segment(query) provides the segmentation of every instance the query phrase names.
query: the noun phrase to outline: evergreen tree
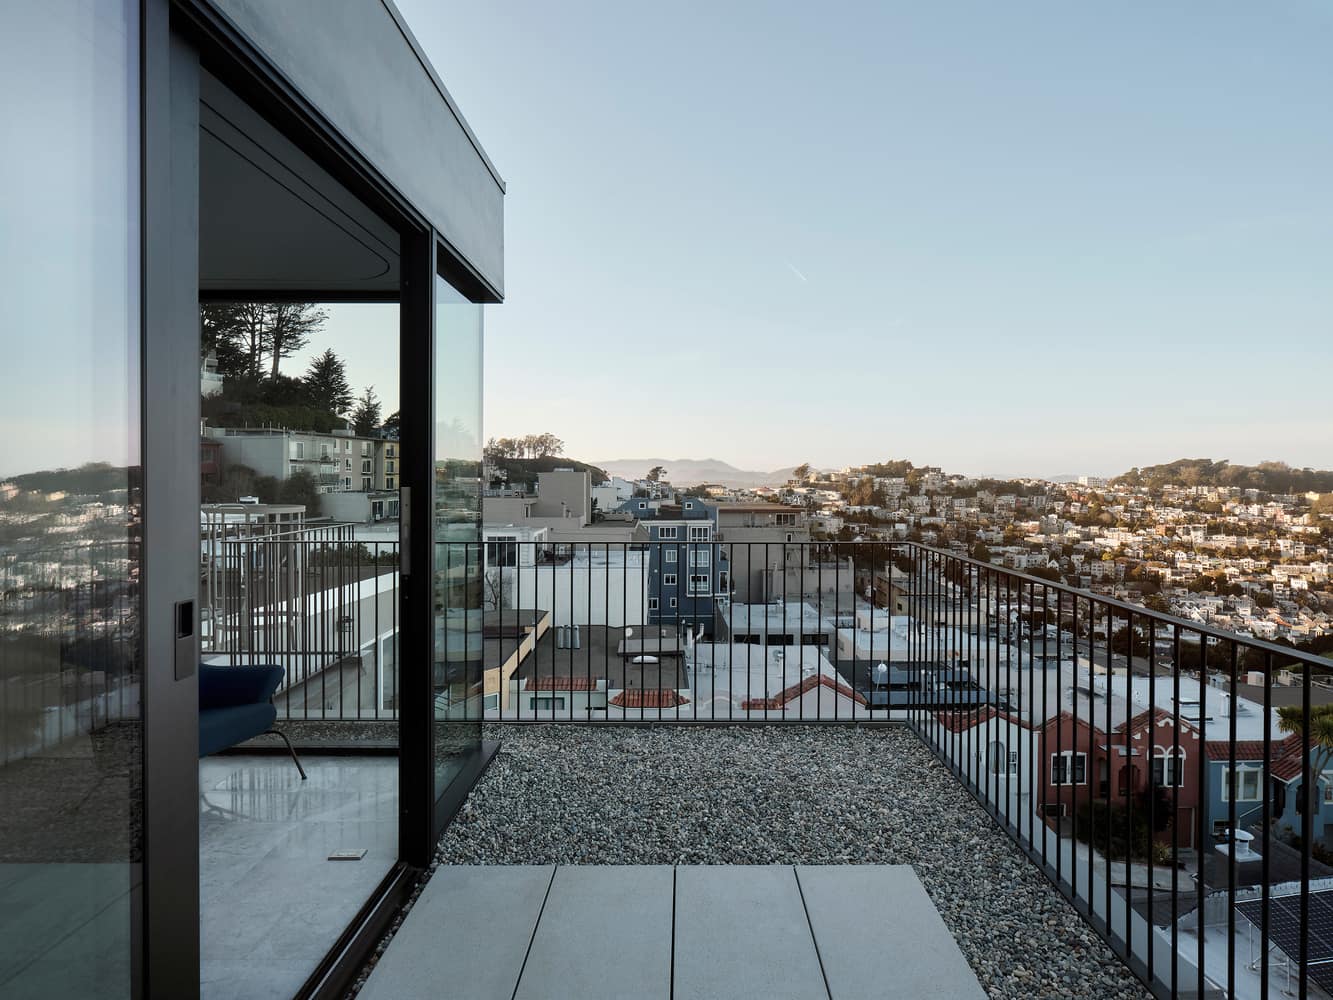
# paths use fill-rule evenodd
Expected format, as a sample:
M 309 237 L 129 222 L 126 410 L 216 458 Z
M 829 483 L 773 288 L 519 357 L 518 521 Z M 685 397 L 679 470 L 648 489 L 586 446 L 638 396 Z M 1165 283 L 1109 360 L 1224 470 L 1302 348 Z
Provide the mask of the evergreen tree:
M 344 362 L 329 348 L 324 353 L 313 359 L 303 380 L 308 389 L 312 404 L 322 407 L 335 414 L 344 414 L 352 405 L 352 395 L 346 375 Z
M 381 406 L 372 386 L 368 386 L 357 400 L 355 409 L 352 414 L 352 420 L 356 434 L 363 436 L 369 436 L 375 433 L 381 424 Z

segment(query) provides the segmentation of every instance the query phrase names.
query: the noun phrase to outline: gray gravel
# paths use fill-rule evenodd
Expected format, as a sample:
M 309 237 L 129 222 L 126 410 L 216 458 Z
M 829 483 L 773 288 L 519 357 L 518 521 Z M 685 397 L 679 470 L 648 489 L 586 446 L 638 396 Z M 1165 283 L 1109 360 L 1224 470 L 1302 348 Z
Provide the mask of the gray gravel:
M 488 728 L 487 737 L 503 739 L 501 751 L 438 846 L 437 864 L 911 864 L 990 997 L 1148 997 L 1147 993 L 1062 898 L 913 735 L 902 728 L 857 729 L 849 727 L 694 728 L 690 727 L 625 728 L 557 726 Z

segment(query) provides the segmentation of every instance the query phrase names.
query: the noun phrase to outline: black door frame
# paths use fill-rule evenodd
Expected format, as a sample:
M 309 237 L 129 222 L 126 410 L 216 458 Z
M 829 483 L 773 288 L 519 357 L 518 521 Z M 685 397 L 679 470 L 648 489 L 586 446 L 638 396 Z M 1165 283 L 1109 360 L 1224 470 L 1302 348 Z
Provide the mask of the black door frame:
M 498 302 L 501 296 L 207 0 L 140 0 L 141 207 L 144 495 L 144 881 L 135 986 L 145 997 L 197 998 L 199 986 L 197 675 L 174 670 L 176 601 L 198 599 L 195 560 L 180 558 L 197 547 L 198 445 L 197 342 L 181 333 L 198 328 L 198 87 L 201 67 L 217 76 L 400 233 L 400 403 L 403 416 L 400 484 L 404 487 L 399 659 L 401 702 L 399 706 L 399 860 L 298 993 L 300 997 L 340 997 L 431 859 L 433 844 L 494 752 L 493 745 L 475 753 L 439 799 L 434 795 L 432 645 L 434 285 L 439 273 L 476 302 Z
M 177 659 L 177 602 L 189 601 L 197 624 L 197 557 L 189 556 L 198 547 L 198 344 L 180 331 L 198 329 L 198 66 L 195 54 L 171 34 L 166 0 L 140 0 L 141 407 L 143 490 L 142 634 L 143 638 L 143 905 L 137 954 L 139 992 L 148 997 L 197 997 L 199 985 L 197 637 L 184 639 L 182 660 Z

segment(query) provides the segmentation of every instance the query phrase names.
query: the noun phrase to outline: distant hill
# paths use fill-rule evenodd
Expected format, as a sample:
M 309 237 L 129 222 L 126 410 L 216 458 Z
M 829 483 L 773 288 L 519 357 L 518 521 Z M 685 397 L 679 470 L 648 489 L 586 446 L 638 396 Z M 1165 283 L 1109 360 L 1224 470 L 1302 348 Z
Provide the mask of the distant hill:
M 1333 492 L 1333 471 L 1292 468 L 1285 463 L 1273 461 L 1263 462 L 1255 466 L 1235 465 L 1226 460 L 1198 459 L 1181 459 L 1174 462 L 1134 469 L 1116 478 L 1117 482 L 1129 485 L 1140 485 L 1156 488 L 1168 484 L 1191 486 L 1224 486 L 1259 490 L 1264 492 L 1291 494 L 1310 491 Z
M 794 467 L 772 471 L 743 470 L 719 459 L 704 459 L 632 458 L 607 461 L 600 463 L 609 473 L 630 479 L 642 479 L 653 467 L 660 466 L 666 470 L 666 477 L 674 486 L 685 487 L 706 483 L 735 487 L 748 487 L 783 484 L 791 477 Z

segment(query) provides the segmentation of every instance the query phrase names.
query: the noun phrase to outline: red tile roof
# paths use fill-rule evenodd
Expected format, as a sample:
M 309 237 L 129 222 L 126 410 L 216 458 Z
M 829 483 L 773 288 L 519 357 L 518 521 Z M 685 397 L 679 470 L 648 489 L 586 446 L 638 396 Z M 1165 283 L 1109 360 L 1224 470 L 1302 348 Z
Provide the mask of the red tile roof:
M 936 712 L 937 720 L 951 733 L 957 734 L 989 721 L 995 717 L 1027 729 L 1033 729 L 1030 723 L 1008 713 L 1001 712 L 991 707 L 979 710 L 944 710 Z
M 674 690 L 651 688 L 625 689 L 610 699 L 610 704 L 627 708 L 672 708 L 689 703 L 689 699 Z
M 868 704 L 864 696 L 841 682 L 835 682 L 832 678 L 822 674 L 813 674 L 804 678 L 799 682 L 784 689 L 775 696 L 767 698 L 753 698 L 742 701 L 741 705 L 742 709 L 774 709 L 783 708 L 790 701 L 820 686 L 828 687 L 862 705 Z
M 1292 733 L 1280 741 L 1273 741 L 1270 759 L 1270 775 L 1284 782 L 1289 782 L 1301 775 L 1304 755 L 1303 742 L 1299 734 Z M 1263 760 L 1263 741 L 1238 741 L 1235 748 L 1235 760 L 1253 762 Z M 1227 761 L 1231 759 L 1231 744 L 1227 741 L 1207 741 L 1205 748 L 1208 758 L 1217 761 Z M 1312 747 L 1312 755 L 1318 752 Z
M 597 689 L 598 678 L 587 676 L 557 676 L 529 677 L 524 686 L 525 691 L 592 691 Z
M 1261 761 L 1264 757 L 1264 742 L 1260 740 L 1251 741 L 1236 741 L 1234 759 L 1248 761 Z M 1210 760 L 1231 760 L 1231 750 L 1232 744 L 1228 741 L 1206 741 L 1205 746 L 1205 751 Z M 1274 741 L 1272 752 L 1275 761 L 1282 754 L 1282 744 Z

